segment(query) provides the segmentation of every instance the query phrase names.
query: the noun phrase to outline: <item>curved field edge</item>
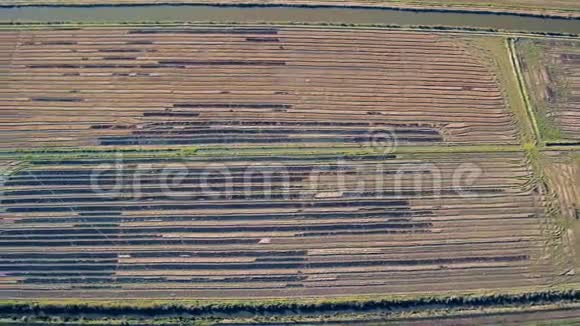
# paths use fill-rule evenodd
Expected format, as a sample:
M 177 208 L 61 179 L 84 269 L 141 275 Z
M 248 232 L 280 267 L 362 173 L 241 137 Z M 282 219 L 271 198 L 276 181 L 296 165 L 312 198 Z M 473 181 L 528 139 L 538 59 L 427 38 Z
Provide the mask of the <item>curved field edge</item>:
M 547 5 L 543 3 L 534 4 L 521 0 L 511 4 L 496 0 L 482 1 L 478 3 L 468 2 L 464 0 L 439 0 L 427 1 L 405 0 L 390 0 L 374 1 L 354 0 L 348 1 L 338 0 L 269 0 L 260 2 L 249 0 L 222 0 L 218 1 L 204 0 L 162 0 L 158 1 L 152 0 L 5 0 L 0 7 L 49 6 L 72 6 L 83 7 L 106 6 L 117 6 L 192 5 L 228 6 L 251 7 L 266 7 L 277 6 L 311 8 L 350 8 L 383 9 L 413 11 L 465 13 L 493 14 L 527 16 L 534 17 L 547 17 L 580 19 L 580 6 L 574 0 L 569 0 L 565 4 L 553 5 Z
M 518 66 L 513 51 L 513 43 L 512 38 L 491 37 L 485 38 L 476 38 L 468 40 L 469 48 L 487 52 L 491 62 L 491 69 L 497 74 L 497 78 L 502 88 L 507 105 L 520 132 L 520 140 L 524 144 L 536 143 L 538 136 L 537 129 L 533 114 L 531 114 L 527 98 L 526 90 L 521 80 Z
M 262 300 L 225 300 L 215 301 L 193 300 L 110 300 L 103 301 L 89 300 L 64 300 L 60 301 L 42 300 L 23 301 L 19 300 L 0 300 L 0 319 L 8 320 L 15 316 L 31 319 L 41 318 L 45 321 L 68 319 L 98 320 L 102 322 L 106 317 L 112 325 L 115 320 L 140 319 L 164 321 L 176 317 L 197 321 L 244 320 L 248 321 L 269 320 L 292 320 L 297 321 L 310 317 L 322 321 L 337 318 L 355 317 L 360 320 L 362 316 L 380 316 L 382 320 L 399 319 L 445 317 L 479 312 L 483 309 L 493 312 L 519 312 L 541 310 L 541 306 L 563 307 L 567 304 L 577 303 L 580 298 L 580 290 L 563 288 L 543 291 L 522 290 L 500 293 L 469 293 L 454 295 L 449 294 L 413 296 L 392 296 L 372 298 L 366 297 L 287 300 L 282 299 Z

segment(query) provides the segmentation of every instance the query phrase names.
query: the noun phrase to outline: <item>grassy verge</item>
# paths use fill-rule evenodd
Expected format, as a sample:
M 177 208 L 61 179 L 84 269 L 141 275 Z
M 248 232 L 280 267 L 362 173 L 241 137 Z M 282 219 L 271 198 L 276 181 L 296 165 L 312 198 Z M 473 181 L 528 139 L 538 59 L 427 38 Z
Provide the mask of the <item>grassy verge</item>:
M 526 137 L 525 142 L 530 142 L 537 144 L 541 141 L 541 136 L 537 121 L 530 101 L 526 86 L 523 80 L 521 66 L 517 56 L 514 44 L 515 40 L 510 38 L 507 38 L 506 43 L 510 59 L 510 65 L 512 74 L 511 82 L 512 82 L 510 98 L 515 96 L 519 105 L 516 104 L 516 117 L 525 130 Z
M 68 22 L 64 21 L 60 22 L 0 22 L 0 30 L 33 30 L 50 28 L 51 29 L 61 29 L 70 30 L 91 27 L 107 28 L 134 27 L 161 27 L 194 26 L 213 26 L 217 27 L 232 26 L 257 26 L 255 25 L 277 26 L 289 28 L 295 27 L 304 28 L 326 28 L 330 27 L 340 29 L 362 29 L 399 30 L 415 32 L 420 31 L 426 31 L 449 34 L 462 34 L 492 36 L 540 38 L 550 38 L 575 39 L 580 37 L 580 33 L 575 34 L 552 32 L 536 32 L 521 30 L 507 30 L 492 28 L 465 27 L 437 25 L 409 25 L 387 24 L 344 23 L 322 22 L 272 22 L 266 21 L 244 22 L 231 21 L 229 22 L 199 21 L 192 22 L 174 21 L 143 21 L 121 22 Z
M 341 156 L 363 156 L 374 155 L 423 154 L 468 153 L 511 152 L 521 151 L 520 145 L 495 145 L 454 145 L 422 146 L 406 146 L 396 147 L 387 153 L 381 152 L 374 148 L 363 146 L 333 146 L 329 147 L 296 145 L 288 146 L 252 146 L 236 147 L 214 146 L 186 147 L 179 147 L 167 149 L 107 149 L 99 148 L 59 149 L 50 149 L 0 152 L 0 159 L 27 162 L 84 159 L 114 159 L 137 158 L 161 158 L 214 157 L 249 156 L 267 156 L 278 155 L 299 156 L 318 155 Z
M 63 148 L 10 151 L 0 151 L 0 159 L 7 160 L 14 160 L 27 162 L 42 161 L 46 161 L 82 159 L 113 159 L 136 158 L 174 158 L 197 155 L 198 147 L 185 146 L 178 148 L 154 148 L 150 149 L 144 148 L 113 148 L 109 149 L 100 147 L 72 148 Z

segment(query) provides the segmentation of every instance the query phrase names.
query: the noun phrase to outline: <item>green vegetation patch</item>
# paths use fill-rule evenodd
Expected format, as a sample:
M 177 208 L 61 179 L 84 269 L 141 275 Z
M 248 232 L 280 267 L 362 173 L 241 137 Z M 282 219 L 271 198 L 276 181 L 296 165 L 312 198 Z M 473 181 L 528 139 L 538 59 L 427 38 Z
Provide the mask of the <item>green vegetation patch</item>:
M 554 290 L 541 292 L 527 292 L 499 294 L 476 294 L 456 296 L 450 295 L 407 297 L 389 297 L 381 299 L 350 298 L 342 299 L 271 300 L 257 301 L 217 301 L 213 302 L 195 301 L 148 301 L 144 300 L 128 301 L 91 301 L 83 302 L 68 300 L 62 302 L 50 301 L 0 301 L 0 317 L 6 320 L 15 317 L 33 319 L 41 317 L 45 320 L 85 320 L 90 319 L 103 321 L 105 317 L 115 321 L 134 318 L 166 320 L 180 317 L 201 323 L 225 319 L 240 318 L 244 319 L 274 317 L 290 320 L 292 316 L 328 316 L 343 313 L 355 312 L 359 314 L 380 312 L 393 314 L 445 307 L 447 309 L 464 309 L 532 305 L 572 302 L 580 300 L 580 290 Z

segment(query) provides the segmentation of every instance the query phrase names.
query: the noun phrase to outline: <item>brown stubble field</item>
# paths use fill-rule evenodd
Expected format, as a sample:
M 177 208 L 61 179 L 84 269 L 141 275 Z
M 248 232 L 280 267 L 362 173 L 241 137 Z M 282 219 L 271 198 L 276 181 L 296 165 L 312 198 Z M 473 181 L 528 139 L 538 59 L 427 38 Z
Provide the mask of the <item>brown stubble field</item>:
M 74 162 L 34 166 L 11 175 L 4 186 L 1 245 L 4 276 L 3 297 L 77 296 L 104 297 L 164 298 L 168 296 L 210 298 L 247 297 L 281 297 L 432 292 L 547 286 L 557 274 L 550 257 L 544 257 L 545 236 L 541 225 L 545 220 L 540 196 L 529 187 L 530 172 L 522 153 L 492 154 L 474 153 L 451 157 L 439 154 L 410 159 L 402 155 L 394 155 L 385 161 L 366 157 L 345 157 L 338 167 L 335 161 L 306 156 L 285 163 L 280 157 L 260 158 L 261 163 L 282 162 L 289 172 L 290 184 L 271 176 L 271 193 L 264 196 L 262 175 L 243 178 L 244 168 L 257 158 L 224 161 L 233 183 L 231 192 L 224 196 L 225 178 L 219 174 L 205 179 L 211 186 L 205 189 L 198 174 L 209 162 L 202 159 L 142 163 L 130 159 L 116 172 L 110 168 L 98 173 L 97 183 L 104 190 L 116 176 L 133 181 L 138 168 L 140 189 L 130 185 L 122 186 L 120 196 L 94 196 L 89 189 L 94 181 L 90 177 L 104 162 Z M 463 187 L 461 197 L 453 189 L 453 174 L 459 163 L 477 164 L 485 176 L 472 185 Z M 187 167 L 188 174 L 174 190 L 159 193 L 164 170 L 172 163 Z M 428 172 L 431 164 L 436 165 L 441 173 L 437 182 L 427 182 L 419 187 L 414 183 L 417 176 Z M 381 185 L 376 185 L 377 171 L 381 171 Z M 398 178 L 393 173 L 405 170 L 405 176 Z M 314 185 L 309 179 L 314 175 L 320 179 Z
M 11 158 L 2 163 L 3 174 L 0 245 L 0 298 L 287 298 L 495 291 L 546 288 L 568 282 L 575 264 L 563 246 L 562 227 L 551 211 L 552 195 L 539 179 L 534 159 L 520 147 L 525 130 L 520 130 L 512 104 L 513 85 L 506 85 L 508 72 L 499 73 L 497 49 L 507 49 L 502 38 L 452 37 L 443 34 L 364 29 L 308 28 L 268 26 L 184 26 L 180 27 L 52 28 L 3 30 L 0 34 L 0 61 L 6 62 L 8 87 L 1 90 L 1 149 Z M 140 157 L 138 152 L 172 147 L 188 155 Z M 118 149 L 135 149 L 131 156 L 109 154 Z M 79 157 L 65 153 L 91 150 L 97 154 Z M 42 154 L 63 151 L 62 157 Z M 453 149 L 469 147 L 460 154 Z M 484 48 L 494 42 L 494 50 Z
M 580 43 L 576 40 L 520 40 L 516 48 L 521 62 L 525 80 L 528 88 L 543 141 L 551 145 L 573 144 L 578 145 L 580 141 Z
M 307 145 L 311 147 L 356 146 L 363 142 L 368 129 L 392 129 L 400 145 L 463 144 L 517 144 L 517 134 L 490 63 L 469 52 L 465 44 L 429 34 L 366 31 L 280 29 L 273 27 L 187 30 L 178 28 L 93 29 L 53 31 L 42 30 L 5 32 L 1 35 L 4 56 L 10 56 L 8 88 L 3 90 L 2 110 L 8 113 L 2 120 L 9 133 L 2 140 L 0 147 L 37 148 L 103 146 L 189 146 L 222 145 L 226 146 Z
M 580 257 L 578 253 L 580 249 L 580 224 L 578 220 L 580 219 L 580 157 L 577 152 L 564 153 L 555 151 L 550 151 L 542 158 L 543 162 L 545 179 L 550 190 L 548 195 L 551 199 L 550 210 L 557 215 L 561 234 L 563 240 L 561 246 L 562 258 L 569 261 L 574 267 L 565 274 L 568 282 L 578 285 L 579 280 L 576 272 L 580 266 Z
M 562 275 L 563 279 L 577 287 L 578 281 L 577 271 L 580 263 L 578 256 L 579 248 L 580 230 L 578 220 L 580 216 L 580 164 L 578 152 L 580 141 L 580 103 L 579 99 L 580 83 L 580 49 L 578 40 L 522 39 L 515 42 L 515 50 L 522 69 L 523 78 L 527 91 L 533 115 L 539 134 L 540 145 L 544 149 L 536 155 L 537 174 L 546 187 L 547 209 L 550 215 L 555 217 L 558 225 L 554 230 L 562 240 L 560 246 L 560 261 L 570 266 L 576 266 Z

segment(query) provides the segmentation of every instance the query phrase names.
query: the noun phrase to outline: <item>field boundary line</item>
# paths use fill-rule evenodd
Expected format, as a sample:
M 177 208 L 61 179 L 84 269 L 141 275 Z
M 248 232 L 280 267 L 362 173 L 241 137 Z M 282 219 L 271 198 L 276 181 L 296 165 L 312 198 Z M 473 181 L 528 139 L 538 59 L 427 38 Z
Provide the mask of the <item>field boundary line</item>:
M 47 159 L 52 160 L 99 159 L 115 158 L 116 153 L 122 153 L 125 158 L 164 158 L 209 157 L 215 156 L 220 157 L 236 155 L 250 156 L 267 154 L 272 155 L 308 156 L 315 155 L 334 155 L 338 156 L 345 155 L 364 156 L 377 154 L 374 149 L 366 149 L 355 146 L 351 147 L 241 147 L 237 148 L 217 147 L 200 147 L 193 150 L 189 147 L 179 148 L 172 148 L 166 152 L 146 151 L 126 151 L 113 149 L 105 151 L 92 151 L 88 149 L 84 151 L 65 151 L 40 149 L 21 152 L 14 152 L 0 153 L 0 159 L 30 161 Z M 392 154 L 415 154 L 419 155 L 426 154 L 480 153 L 521 152 L 522 148 L 520 144 L 501 145 L 495 144 L 485 145 L 454 145 L 448 146 L 444 145 L 430 146 L 407 146 L 396 148 Z
M 52 22 L 16 22 L 0 21 L 0 30 L 41 29 L 49 27 L 54 29 L 75 27 L 82 28 L 117 28 L 124 27 L 128 28 L 135 27 L 181 27 L 185 26 L 192 27 L 197 27 L 201 26 L 208 27 L 249 26 L 273 26 L 287 28 L 296 28 L 303 29 L 308 28 L 317 29 L 324 28 L 343 29 L 350 30 L 354 29 L 373 30 L 387 30 L 413 32 L 433 33 L 445 35 L 450 34 L 495 37 L 493 36 L 512 37 L 520 37 L 540 39 L 571 39 L 576 40 L 580 39 L 580 34 L 570 34 L 554 32 L 549 33 L 522 31 L 507 31 L 499 29 L 489 28 L 445 26 L 443 25 L 412 25 L 384 24 L 359 24 L 324 22 L 271 22 L 267 21 L 245 22 L 230 22 L 196 21 L 189 22 L 181 21 L 145 21 L 125 22 L 94 22 L 88 21 L 84 22 L 78 21 Z
M 533 132 L 535 145 L 541 145 L 542 141 L 542 137 L 538 126 L 534 111 L 531 105 L 525 83 L 524 84 L 520 63 L 517 56 L 515 48 L 515 38 L 507 38 L 506 41 L 511 61 L 513 73 L 514 73 L 517 80 L 519 91 L 524 103 L 529 121 L 527 121 L 531 124 Z

